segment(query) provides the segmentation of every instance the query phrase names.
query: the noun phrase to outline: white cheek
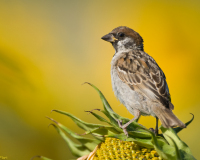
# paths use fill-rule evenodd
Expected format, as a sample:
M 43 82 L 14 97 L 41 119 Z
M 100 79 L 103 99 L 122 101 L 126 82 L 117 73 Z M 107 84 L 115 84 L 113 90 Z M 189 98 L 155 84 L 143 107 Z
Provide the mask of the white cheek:
M 119 50 L 120 50 L 124 48 L 124 40 L 122 41 L 118 41 L 117 45 Z
M 130 42 L 134 42 L 133 41 L 131 38 L 127 37 L 123 40 L 119 41 L 118 41 L 117 45 L 118 47 L 118 51 L 126 50 L 125 45 L 126 44 Z
M 118 46 L 121 46 L 126 44 L 127 43 L 132 41 L 132 39 L 128 37 L 127 36 L 124 40 L 118 41 Z

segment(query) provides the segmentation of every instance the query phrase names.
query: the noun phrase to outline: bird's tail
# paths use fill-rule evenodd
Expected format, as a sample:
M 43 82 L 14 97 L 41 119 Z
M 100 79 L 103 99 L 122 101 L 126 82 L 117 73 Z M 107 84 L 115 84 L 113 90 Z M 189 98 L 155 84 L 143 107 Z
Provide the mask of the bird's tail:
M 173 113 L 171 109 L 166 108 L 163 106 L 158 106 L 156 105 L 152 107 L 152 109 L 153 111 L 160 120 L 163 126 L 163 127 L 167 128 L 176 127 L 186 128 L 186 125 L 177 118 Z

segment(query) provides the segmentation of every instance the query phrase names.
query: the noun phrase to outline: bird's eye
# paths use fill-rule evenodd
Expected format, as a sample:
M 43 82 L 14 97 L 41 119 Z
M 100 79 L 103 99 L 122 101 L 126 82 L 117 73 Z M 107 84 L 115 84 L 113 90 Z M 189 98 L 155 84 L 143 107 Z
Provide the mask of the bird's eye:
M 119 35 L 119 37 L 124 37 L 125 35 L 125 34 L 121 32 L 117 35 Z

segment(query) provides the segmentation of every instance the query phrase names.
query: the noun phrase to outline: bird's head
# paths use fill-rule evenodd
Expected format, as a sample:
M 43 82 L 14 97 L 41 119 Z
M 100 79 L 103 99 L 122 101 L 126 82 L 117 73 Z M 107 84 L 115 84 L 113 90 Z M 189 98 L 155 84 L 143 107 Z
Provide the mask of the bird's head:
M 109 33 L 102 37 L 102 39 L 106 41 L 111 42 L 117 53 L 119 51 L 124 51 L 128 49 L 134 49 L 143 50 L 143 40 L 141 36 L 136 32 L 133 30 L 129 28 L 124 26 L 121 26 L 114 29 Z

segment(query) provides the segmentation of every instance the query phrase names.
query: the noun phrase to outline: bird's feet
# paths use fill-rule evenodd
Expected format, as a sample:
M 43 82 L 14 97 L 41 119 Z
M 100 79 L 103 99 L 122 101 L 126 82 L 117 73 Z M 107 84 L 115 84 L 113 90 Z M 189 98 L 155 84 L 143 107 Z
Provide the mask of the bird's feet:
M 156 129 L 150 128 L 148 129 L 155 134 L 156 137 L 158 134 L 158 130 Z
M 117 120 L 119 127 L 123 129 L 124 134 L 128 137 L 128 133 L 126 129 L 127 128 L 126 124 L 124 125 L 122 125 L 122 120 L 118 120 L 117 118 Z

